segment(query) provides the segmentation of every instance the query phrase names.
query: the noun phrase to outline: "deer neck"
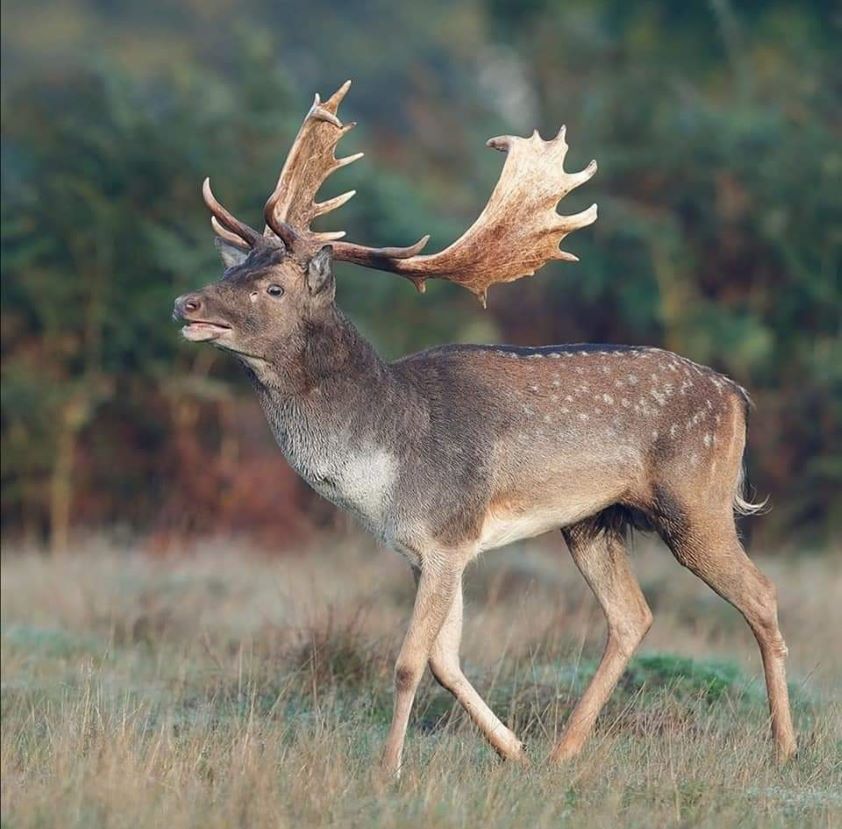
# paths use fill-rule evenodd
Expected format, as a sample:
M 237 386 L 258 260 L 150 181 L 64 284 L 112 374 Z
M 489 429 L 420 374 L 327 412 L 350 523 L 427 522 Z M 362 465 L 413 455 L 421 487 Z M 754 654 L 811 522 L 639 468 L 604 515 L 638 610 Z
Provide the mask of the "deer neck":
M 328 317 L 308 326 L 298 348 L 280 347 L 275 357 L 259 366 L 248 365 L 249 373 L 275 438 L 290 465 L 316 489 L 336 501 L 326 489 L 355 456 L 392 453 L 387 445 L 391 431 L 383 413 L 386 401 L 395 399 L 396 381 L 390 368 L 347 318 L 336 308 Z

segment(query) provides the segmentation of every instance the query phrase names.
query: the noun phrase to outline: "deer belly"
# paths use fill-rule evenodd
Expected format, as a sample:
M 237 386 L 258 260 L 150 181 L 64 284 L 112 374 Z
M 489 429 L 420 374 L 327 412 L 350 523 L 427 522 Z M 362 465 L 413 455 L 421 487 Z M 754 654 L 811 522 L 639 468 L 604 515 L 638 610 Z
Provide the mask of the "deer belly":
M 479 550 L 483 551 L 500 547 L 518 540 L 529 538 L 570 525 L 595 513 L 607 505 L 604 498 L 596 499 L 585 496 L 581 498 L 565 498 L 563 504 L 537 505 L 532 508 L 503 509 L 489 509 L 483 524 L 479 541 Z

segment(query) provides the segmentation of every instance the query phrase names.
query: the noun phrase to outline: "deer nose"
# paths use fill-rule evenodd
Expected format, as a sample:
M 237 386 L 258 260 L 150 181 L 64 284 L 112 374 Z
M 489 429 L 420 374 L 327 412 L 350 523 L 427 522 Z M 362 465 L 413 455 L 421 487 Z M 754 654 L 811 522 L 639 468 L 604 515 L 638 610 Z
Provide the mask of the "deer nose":
M 187 294 L 177 298 L 174 304 L 173 317 L 177 320 L 182 318 L 187 314 L 196 314 L 202 307 L 202 302 L 201 297 L 197 294 Z

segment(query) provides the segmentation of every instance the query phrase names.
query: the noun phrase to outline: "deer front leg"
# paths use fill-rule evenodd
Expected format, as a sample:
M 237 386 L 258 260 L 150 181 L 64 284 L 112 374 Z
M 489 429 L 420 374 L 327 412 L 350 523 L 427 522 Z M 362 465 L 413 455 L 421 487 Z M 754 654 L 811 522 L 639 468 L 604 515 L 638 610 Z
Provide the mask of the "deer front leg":
M 402 752 L 409 717 L 417 688 L 431 654 L 433 645 L 452 606 L 464 565 L 461 557 L 450 559 L 445 555 L 427 556 L 417 578 L 417 590 L 411 619 L 396 662 L 394 675 L 395 693 L 393 717 L 381 760 L 381 771 L 388 777 L 397 777 L 400 772 Z
M 464 675 L 461 668 L 459 654 L 461 640 L 463 616 L 462 584 L 460 579 L 447 617 L 434 644 L 429 664 L 435 679 L 455 697 L 500 756 L 509 760 L 525 762 L 526 758 L 522 744 L 513 732 L 501 722 Z

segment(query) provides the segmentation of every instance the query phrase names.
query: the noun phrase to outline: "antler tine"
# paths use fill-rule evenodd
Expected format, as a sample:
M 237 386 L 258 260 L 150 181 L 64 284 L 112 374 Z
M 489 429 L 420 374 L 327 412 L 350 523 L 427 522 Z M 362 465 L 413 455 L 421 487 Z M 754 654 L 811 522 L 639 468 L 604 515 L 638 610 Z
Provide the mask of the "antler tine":
M 356 190 L 350 190 L 340 195 L 322 202 L 315 203 L 315 212 L 316 216 L 320 216 L 339 208 L 352 198 L 356 194 Z
M 596 204 L 592 204 L 590 207 L 576 214 L 560 216 L 561 221 L 557 224 L 558 229 L 562 230 L 566 235 L 573 231 L 590 225 L 594 223 L 598 217 L 598 208 Z
M 337 112 L 339 106 L 344 99 L 351 86 L 352 82 L 349 78 L 337 89 L 324 105 L 327 110 L 334 114 Z
M 205 177 L 202 188 L 202 193 L 205 203 L 212 215 L 212 225 L 219 235 L 227 241 L 237 244 L 231 237 L 237 237 L 240 241 L 240 247 L 244 242 L 248 247 L 252 247 L 262 238 L 260 233 L 236 218 L 216 199 L 212 191 L 209 177 Z M 219 234 L 219 228 L 228 232 Z
M 392 262 L 410 259 L 418 254 L 426 245 L 430 237 L 427 233 L 412 245 L 404 247 L 392 247 L 372 248 L 348 242 L 338 242 L 333 245 L 334 257 L 339 260 L 351 262 L 359 265 L 382 270 L 391 270 Z M 399 273 L 414 282 L 422 293 L 424 289 L 423 280 L 418 285 L 417 276 L 407 273 Z
M 211 225 L 216 236 L 225 241 L 225 242 L 241 249 L 248 249 L 248 246 L 242 238 L 224 228 L 218 221 L 215 216 L 211 216 Z

